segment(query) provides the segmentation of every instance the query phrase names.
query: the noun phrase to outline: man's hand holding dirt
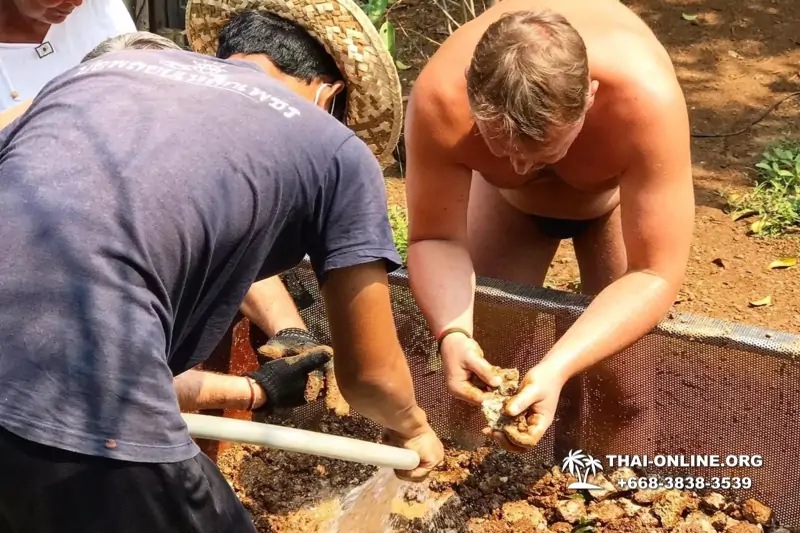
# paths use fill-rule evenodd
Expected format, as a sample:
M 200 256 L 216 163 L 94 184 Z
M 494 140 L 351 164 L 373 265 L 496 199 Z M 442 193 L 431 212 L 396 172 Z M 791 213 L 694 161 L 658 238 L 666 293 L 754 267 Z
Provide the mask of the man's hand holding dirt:
M 247 374 L 265 391 L 266 399 L 264 405 L 254 410 L 270 412 L 280 408 L 291 408 L 301 406 L 307 403 L 306 391 L 310 374 L 323 368 L 331 360 L 332 350 L 326 346 L 319 346 L 298 354 L 266 362 L 257 371 Z
M 483 351 L 475 340 L 462 333 L 454 333 L 442 338 L 440 350 L 446 383 L 449 391 L 454 397 L 474 405 L 480 405 L 486 393 L 475 386 L 472 381 L 474 377 L 492 387 L 500 386 L 500 379 L 494 372 L 491 365 L 484 357 Z
M 505 405 L 505 414 L 512 418 L 524 415 L 525 419 L 524 427 L 519 429 L 515 428 L 514 435 L 509 435 L 507 431 L 493 430 L 489 428 L 484 428 L 483 433 L 493 439 L 505 450 L 514 453 L 524 453 L 537 444 L 553 422 L 560 394 L 565 381 L 547 364 L 540 363 L 532 368 L 524 377 L 516 394 L 509 399 Z

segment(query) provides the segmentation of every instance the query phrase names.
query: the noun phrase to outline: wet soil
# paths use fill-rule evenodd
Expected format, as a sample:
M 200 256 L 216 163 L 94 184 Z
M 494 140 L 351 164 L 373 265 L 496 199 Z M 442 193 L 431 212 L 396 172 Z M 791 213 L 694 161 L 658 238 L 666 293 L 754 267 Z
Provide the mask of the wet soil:
M 767 267 L 775 258 L 800 256 L 800 242 L 796 236 L 762 239 L 747 236 L 751 218 L 734 222 L 725 211 L 721 192 L 742 190 L 752 184 L 754 167 L 768 143 L 788 139 L 800 140 L 800 97 L 785 101 L 771 114 L 739 135 L 724 137 L 697 137 L 692 140 L 693 164 L 696 198 L 696 229 L 686 282 L 676 302 L 676 310 L 791 332 L 800 332 L 800 269 L 771 270 Z M 700 134 L 733 132 L 748 125 L 777 100 L 790 93 L 800 91 L 800 4 L 795 0 L 754 0 L 746 3 L 721 0 L 625 0 L 627 4 L 648 23 L 671 56 L 687 100 L 693 131 Z M 448 34 L 447 21 L 436 3 L 423 0 L 397 0 L 390 14 L 396 26 L 399 59 L 411 68 L 400 72 L 407 94 L 416 74 Z M 579 288 L 579 273 L 570 241 L 563 243 L 552 265 L 546 284 L 565 291 Z M 402 170 L 397 165 L 386 172 L 389 203 L 405 204 Z M 752 308 L 749 303 L 771 295 L 772 305 Z M 453 9 L 453 16 L 461 22 L 460 11 Z M 681 15 L 698 15 L 689 22 Z
M 771 510 L 754 500 L 733 502 L 716 493 L 699 494 L 678 490 L 626 490 L 619 487 L 619 480 L 631 478 L 642 473 L 623 469 L 589 478 L 602 489 L 576 491 L 567 487 L 577 479 L 571 475 L 562 473 L 558 466 L 533 464 L 516 455 L 488 446 L 480 447 L 473 451 L 464 451 L 448 446 L 444 462 L 422 484 L 407 484 L 387 514 L 387 528 L 381 531 L 353 530 L 346 533 L 528 533 L 535 531 L 571 533 L 607 532 L 630 533 L 712 533 L 718 531 L 733 533 L 756 533 L 776 531 L 776 522 Z M 366 482 L 378 469 L 373 467 L 249 446 L 233 446 L 219 457 L 220 467 L 251 514 L 260 533 L 335 533 L 328 529 L 340 508 L 341 499 L 352 489 Z M 378 437 L 378 430 L 359 418 L 326 415 L 318 429 L 328 433 L 347 435 L 375 441 Z

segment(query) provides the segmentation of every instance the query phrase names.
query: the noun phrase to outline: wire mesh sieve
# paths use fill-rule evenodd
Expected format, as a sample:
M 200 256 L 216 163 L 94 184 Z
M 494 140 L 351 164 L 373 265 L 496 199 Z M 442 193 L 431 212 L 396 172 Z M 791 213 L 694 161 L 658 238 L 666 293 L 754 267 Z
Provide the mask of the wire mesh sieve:
M 581 449 L 599 458 L 608 470 L 607 455 L 722 455 L 761 455 L 764 464 L 757 468 L 727 468 L 648 467 L 648 474 L 712 477 L 747 476 L 753 480 L 750 490 L 715 490 L 737 498 L 754 497 L 773 508 L 776 517 L 787 526 L 800 526 L 800 492 L 795 488 L 800 477 L 800 417 L 797 399 L 800 394 L 800 336 L 691 315 L 678 315 L 665 320 L 652 332 L 630 348 L 573 379 L 563 390 L 556 420 L 539 445 L 524 457 L 531 462 L 559 464 L 571 449 Z M 478 279 L 475 314 L 475 335 L 491 363 L 524 371 L 540 360 L 587 305 L 587 297 L 548 289 L 525 287 L 489 279 Z M 390 276 L 396 327 L 414 377 L 418 400 L 440 437 L 454 440 L 464 449 L 485 443 L 479 431 L 485 424 L 480 412 L 450 398 L 445 387 L 432 336 L 408 288 L 407 274 L 403 269 Z M 310 329 L 325 342 L 330 342 L 325 312 L 316 281 L 307 261 L 283 276 Z M 317 404 L 294 410 L 290 420 L 301 427 L 319 416 L 321 407 Z

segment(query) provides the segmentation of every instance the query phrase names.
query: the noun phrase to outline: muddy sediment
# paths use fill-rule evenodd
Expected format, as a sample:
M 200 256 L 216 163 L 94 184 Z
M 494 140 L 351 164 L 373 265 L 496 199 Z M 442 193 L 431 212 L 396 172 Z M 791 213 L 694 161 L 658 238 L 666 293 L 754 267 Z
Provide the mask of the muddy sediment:
M 621 490 L 617 480 L 637 475 L 628 468 L 599 474 L 592 479 L 603 490 L 577 491 L 567 488 L 576 479 L 555 466 L 547 468 L 533 464 L 493 446 L 485 446 L 473 451 L 460 451 L 447 444 L 446 458 L 424 483 L 408 485 L 393 504 L 390 522 L 393 533 L 526 533 L 536 531 L 560 533 L 788 533 L 779 529 L 770 508 L 755 500 L 733 502 L 718 494 L 671 490 Z M 376 467 L 237 444 L 222 454 L 217 463 L 252 516 L 260 533 L 331 533 L 328 526 L 337 515 L 342 497 L 371 478 L 378 471 Z M 340 417 L 328 412 L 315 429 L 322 432 L 377 441 L 381 431 L 359 417 Z M 346 533 L 389 533 L 382 531 L 350 531 Z

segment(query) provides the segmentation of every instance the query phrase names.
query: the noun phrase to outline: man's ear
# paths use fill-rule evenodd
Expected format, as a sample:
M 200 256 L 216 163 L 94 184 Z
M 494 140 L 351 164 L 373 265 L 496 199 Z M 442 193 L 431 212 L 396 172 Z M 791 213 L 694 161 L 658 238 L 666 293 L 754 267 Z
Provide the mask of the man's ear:
M 345 87 L 345 83 L 342 81 L 337 81 L 322 89 L 318 102 L 318 105 L 324 109 L 330 110 L 334 97 L 343 91 Z
M 599 81 L 595 80 L 591 80 L 590 83 L 588 100 L 587 105 L 587 110 L 591 108 L 595 100 L 595 96 L 599 87 Z

